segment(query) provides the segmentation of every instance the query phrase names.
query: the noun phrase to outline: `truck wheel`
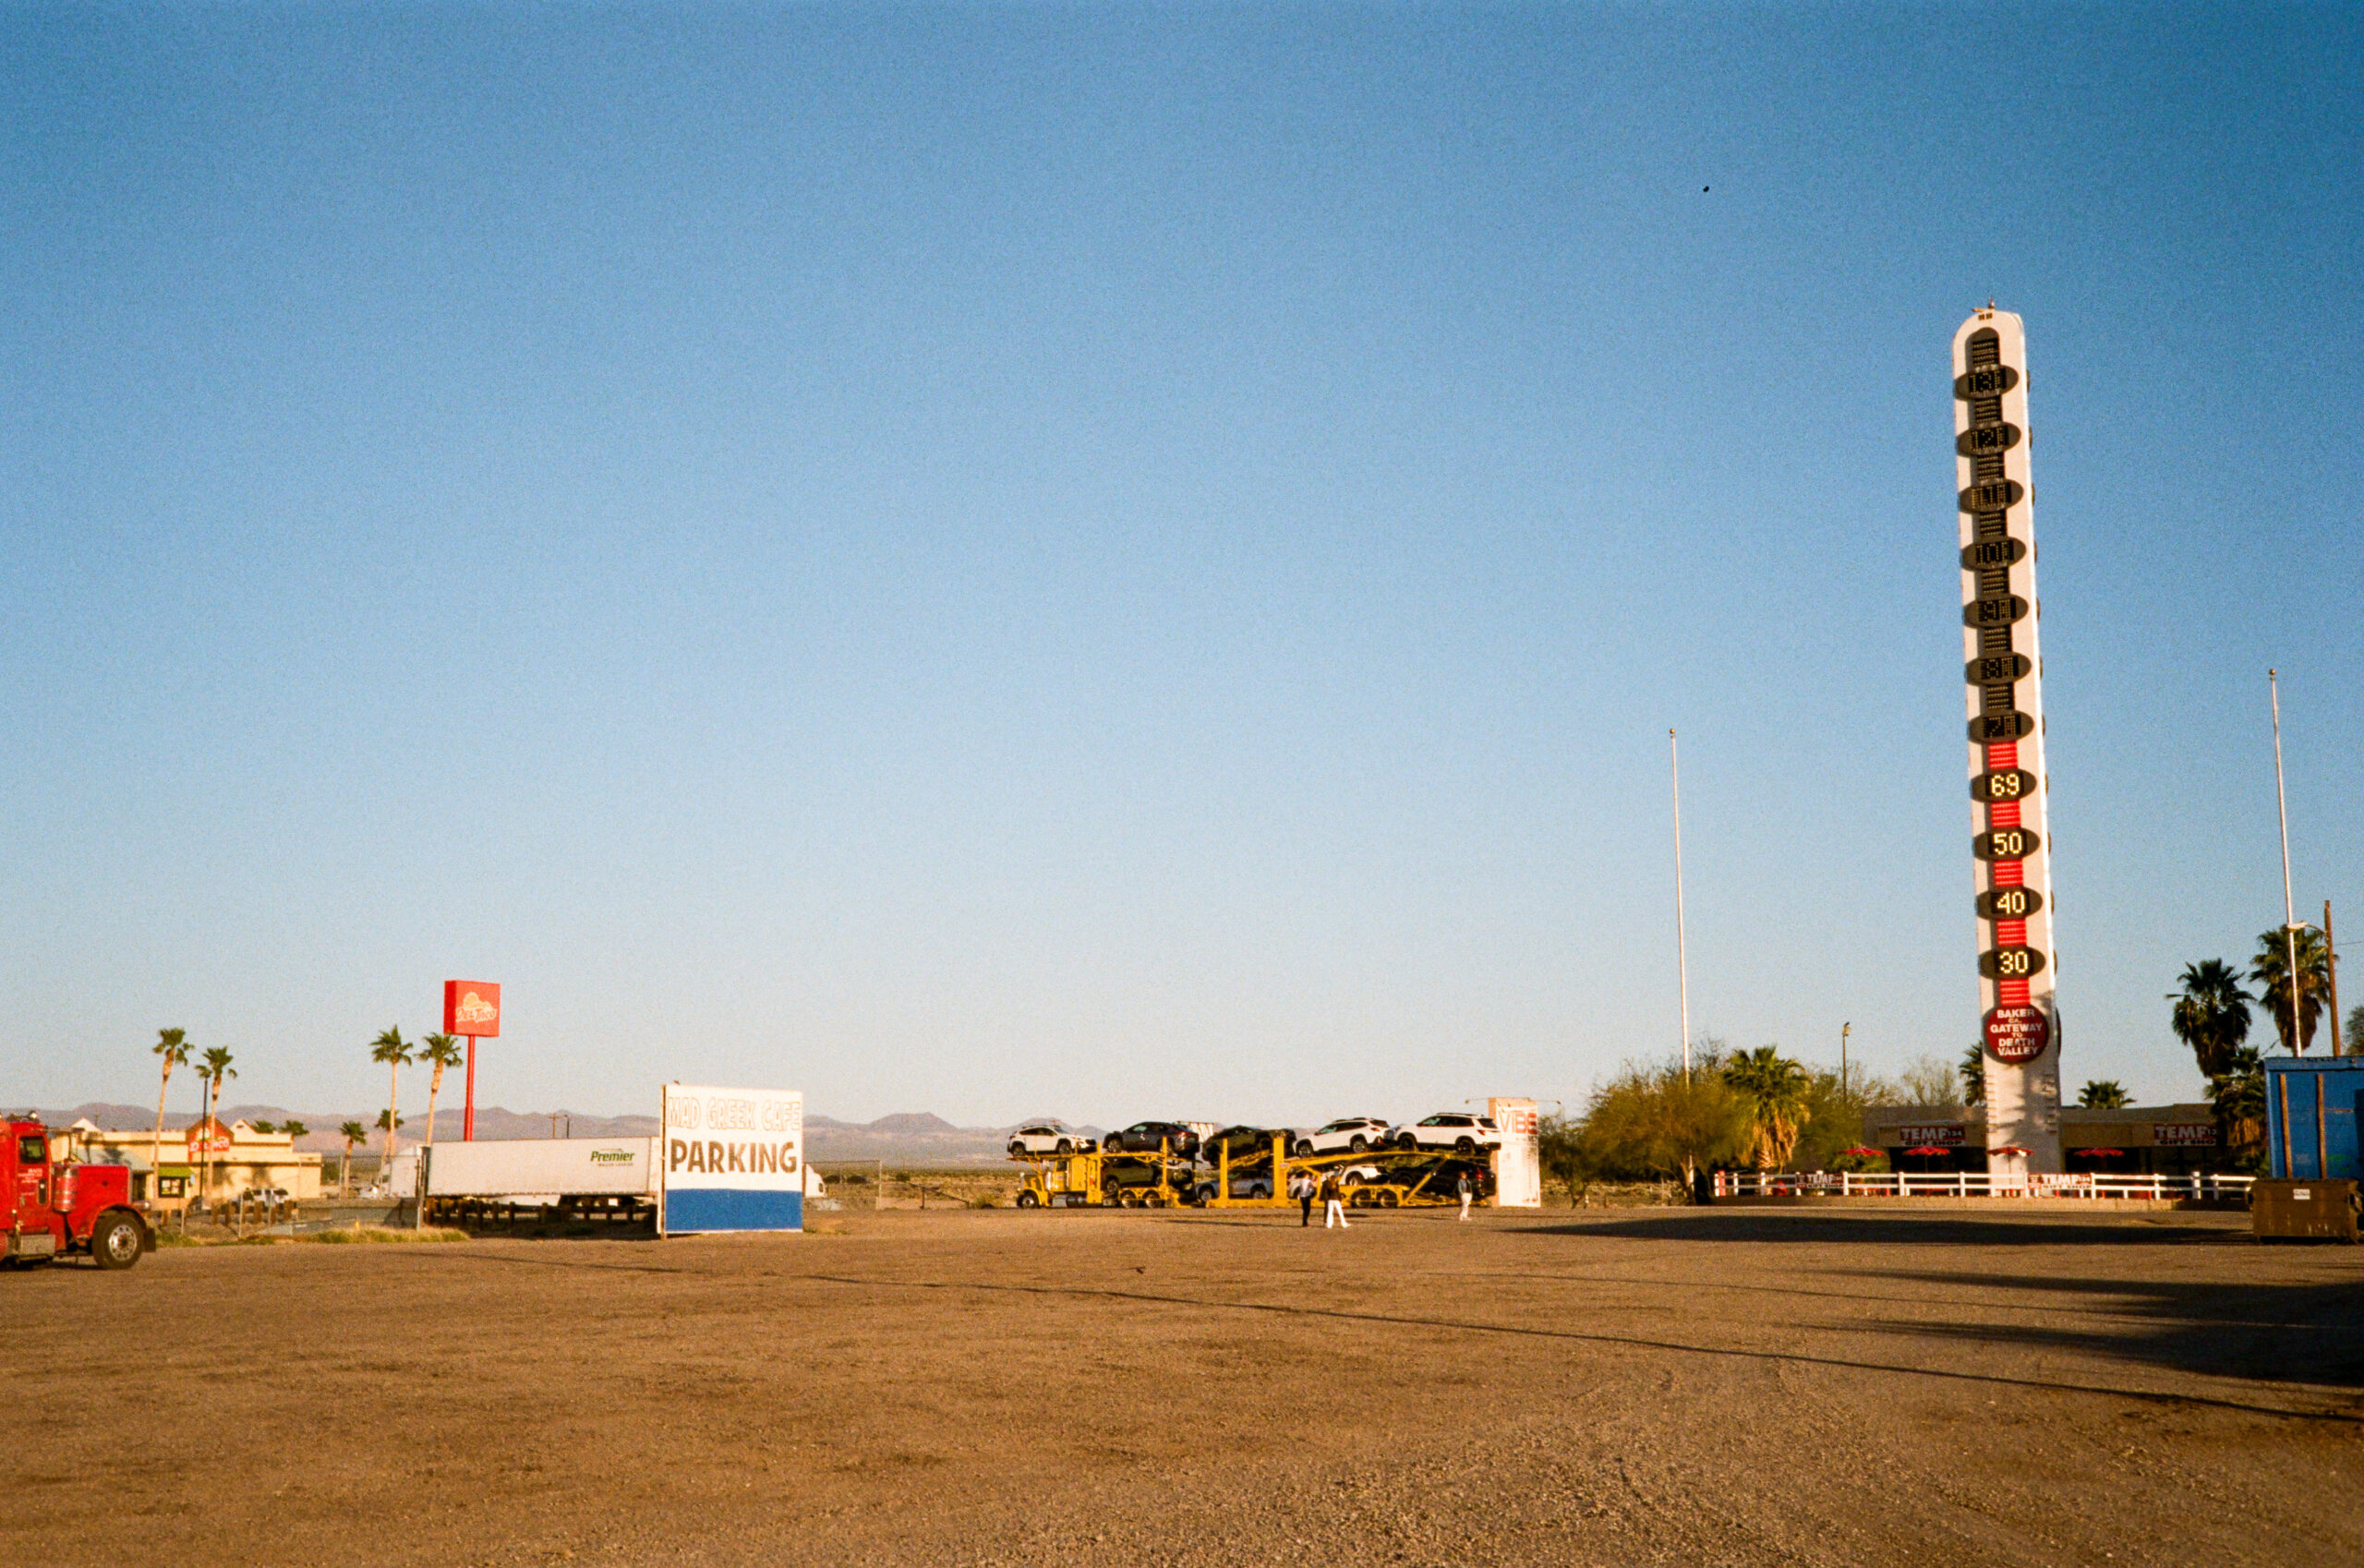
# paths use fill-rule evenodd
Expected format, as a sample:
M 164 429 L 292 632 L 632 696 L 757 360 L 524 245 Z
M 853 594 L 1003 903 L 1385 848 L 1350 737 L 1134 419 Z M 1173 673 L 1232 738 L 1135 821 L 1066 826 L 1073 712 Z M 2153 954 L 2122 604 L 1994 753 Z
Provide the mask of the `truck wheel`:
M 138 1261 L 144 1248 L 138 1223 L 131 1215 L 119 1212 L 110 1212 L 101 1215 L 93 1225 L 90 1242 L 90 1255 L 99 1269 L 112 1271 L 127 1269 Z
M 1028 1189 L 1019 1191 L 1015 1200 L 1016 1206 L 1022 1209 L 1031 1209 L 1038 1206 L 1039 1200 L 1033 1191 Z

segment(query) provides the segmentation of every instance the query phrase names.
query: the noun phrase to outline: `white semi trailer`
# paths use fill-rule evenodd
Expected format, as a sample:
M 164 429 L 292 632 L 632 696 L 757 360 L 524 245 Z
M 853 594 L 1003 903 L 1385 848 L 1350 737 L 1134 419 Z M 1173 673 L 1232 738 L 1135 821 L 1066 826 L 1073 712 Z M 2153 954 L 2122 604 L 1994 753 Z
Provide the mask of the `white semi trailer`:
M 654 1211 L 661 1181 L 654 1137 L 604 1139 L 510 1140 L 442 1143 L 421 1150 L 420 1171 L 413 1189 L 432 1212 L 463 1214 L 498 1210 L 535 1209 L 617 1217 L 640 1217 Z
M 521 1140 L 451 1142 L 402 1151 L 392 1164 L 393 1193 L 424 1200 L 427 1212 L 465 1217 L 530 1209 L 614 1218 L 645 1218 L 653 1214 L 664 1181 L 659 1164 L 660 1140 L 645 1136 L 608 1139 Z M 808 1202 L 825 1196 L 823 1178 L 807 1164 L 802 1186 Z

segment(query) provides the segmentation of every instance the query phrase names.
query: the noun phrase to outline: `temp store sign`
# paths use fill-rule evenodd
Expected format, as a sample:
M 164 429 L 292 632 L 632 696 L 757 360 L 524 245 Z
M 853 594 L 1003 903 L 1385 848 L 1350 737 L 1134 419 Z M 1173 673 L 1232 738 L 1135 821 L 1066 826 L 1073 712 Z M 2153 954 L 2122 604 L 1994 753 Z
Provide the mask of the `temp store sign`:
M 2059 1020 L 2056 1007 L 2039 618 L 2032 526 L 2025 344 L 2020 318 L 1990 308 L 1961 323 L 1952 348 L 1968 748 L 1990 1173 L 2004 1175 L 2061 1172 L 2058 1093 Z
M 664 1089 L 659 1234 L 802 1230 L 803 1188 L 803 1109 L 801 1092 L 669 1084 Z

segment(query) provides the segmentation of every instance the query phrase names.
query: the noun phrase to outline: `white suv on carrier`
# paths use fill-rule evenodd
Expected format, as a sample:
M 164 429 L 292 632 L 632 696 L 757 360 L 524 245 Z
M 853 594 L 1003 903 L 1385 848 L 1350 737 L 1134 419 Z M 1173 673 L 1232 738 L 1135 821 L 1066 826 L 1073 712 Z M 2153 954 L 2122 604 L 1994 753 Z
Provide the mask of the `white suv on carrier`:
M 1447 1150 L 1466 1154 L 1482 1153 L 1501 1149 L 1502 1136 L 1491 1119 L 1465 1113 L 1438 1113 L 1397 1130 L 1397 1147 L 1405 1150 Z

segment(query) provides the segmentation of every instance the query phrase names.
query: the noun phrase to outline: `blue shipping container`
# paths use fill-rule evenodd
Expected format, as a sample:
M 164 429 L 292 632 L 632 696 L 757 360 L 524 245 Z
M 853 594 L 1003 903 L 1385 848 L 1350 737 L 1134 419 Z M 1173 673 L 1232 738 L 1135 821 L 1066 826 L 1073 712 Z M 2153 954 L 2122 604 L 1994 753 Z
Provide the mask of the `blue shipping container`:
M 2277 1056 L 2264 1059 L 2271 1176 L 2285 1179 L 2364 1178 L 2364 1168 L 2359 1168 L 2358 1112 L 2364 1105 L 2364 1057 L 2317 1058 Z

